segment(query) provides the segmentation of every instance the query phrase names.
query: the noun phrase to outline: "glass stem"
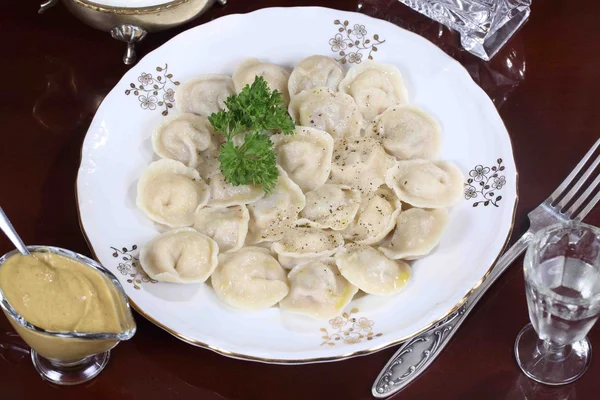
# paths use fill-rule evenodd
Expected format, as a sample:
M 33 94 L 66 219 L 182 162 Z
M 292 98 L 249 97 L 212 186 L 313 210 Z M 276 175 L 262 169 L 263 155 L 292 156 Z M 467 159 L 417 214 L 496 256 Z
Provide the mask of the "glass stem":
M 558 345 L 545 340 L 540 339 L 537 346 L 537 351 L 542 355 L 542 359 L 553 362 L 559 362 L 565 359 L 569 354 L 569 346 L 565 345 Z
M 77 367 L 82 364 L 83 364 L 89 360 L 92 356 L 88 356 L 80 360 L 72 361 L 64 361 L 53 359 L 46 359 L 54 366 L 60 368 L 70 368 Z

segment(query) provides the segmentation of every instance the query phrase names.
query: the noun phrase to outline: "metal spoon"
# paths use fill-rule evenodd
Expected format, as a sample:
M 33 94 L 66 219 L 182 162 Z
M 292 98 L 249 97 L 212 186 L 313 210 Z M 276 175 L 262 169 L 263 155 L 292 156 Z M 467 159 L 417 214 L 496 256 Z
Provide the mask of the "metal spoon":
M 19 236 L 1 207 L 0 208 L 0 228 L 14 245 L 18 249 L 21 254 L 26 255 L 31 255 L 31 254 L 24 243 Z

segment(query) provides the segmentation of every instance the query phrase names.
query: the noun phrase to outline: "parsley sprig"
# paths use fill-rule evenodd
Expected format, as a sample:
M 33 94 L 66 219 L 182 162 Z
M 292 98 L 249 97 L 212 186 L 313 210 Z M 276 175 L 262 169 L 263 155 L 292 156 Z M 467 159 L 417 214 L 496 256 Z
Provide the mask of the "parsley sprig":
M 256 77 L 252 85 L 246 85 L 239 94 L 229 96 L 225 102 L 227 109 L 214 113 L 208 118 L 214 130 L 222 134 L 226 140 L 219 150 L 220 168 L 227 182 L 235 186 L 247 184 L 262 185 L 264 191 L 268 193 L 275 187 L 278 177 L 278 172 L 276 164 L 276 155 L 271 141 L 264 131 L 278 130 L 286 134 L 292 134 L 295 126 L 286 109 L 281 94 L 276 90 L 271 92 L 264 78 Z M 234 144 L 233 138 L 241 134 L 245 134 L 243 143 L 238 146 Z

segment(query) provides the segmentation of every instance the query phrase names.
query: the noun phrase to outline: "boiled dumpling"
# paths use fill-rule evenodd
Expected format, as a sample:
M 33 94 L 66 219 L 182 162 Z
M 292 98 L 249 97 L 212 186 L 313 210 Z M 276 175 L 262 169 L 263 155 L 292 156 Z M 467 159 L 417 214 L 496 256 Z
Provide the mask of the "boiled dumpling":
M 217 149 L 211 148 L 213 149 L 208 149 L 199 153 L 198 159 L 198 163 L 196 167 L 201 176 L 203 180 L 209 182 L 214 175 L 220 174 L 220 163 L 218 159 L 219 154 Z
M 389 107 L 393 105 L 406 103 L 408 98 L 407 92 L 402 79 L 402 76 L 398 68 L 392 65 L 375 63 L 367 61 L 353 66 L 348 72 L 346 76 L 340 83 L 339 90 L 352 96 L 356 103 L 365 121 L 369 122 L 382 113 Z
M 253 247 L 257 247 L 262 248 L 268 251 L 273 257 L 278 258 L 276 253 L 272 251 L 272 246 L 273 242 L 271 241 L 264 241 L 252 245 Z
M 361 244 L 373 244 L 383 240 L 388 233 L 391 232 L 395 225 L 396 217 L 401 211 L 401 203 L 392 191 L 383 184 L 378 190 L 362 196 L 361 204 L 357 213 L 354 219 L 346 229 L 342 233 L 345 239 Z
M 385 175 L 386 184 L 393 189 L 399 199 L 416 207 L 427 208 L 440 208 L 453 206 L 462 198 L 464 177 L 459 168 L 453 163 L 446 161 L 430 161 L 417 159 L 417 160 L 398 161 Z
M 313 258 L 332 255 L 345 245 L 343 237 L 339 232 L 322 230 L 317 228 L 308 228 L 294 227 L 285 232 L 279 241 L 274 242 L 272 246 L 272 250 L 279 255 L 295 258 Z
M 249 234 L 247 240 L 249 244 L 253 244 L 265 241 L 272 241 L 279 240 L 286 231 L 292 227 L 297 219 L 299 212 L 305 207 L 305 197 L 300 187 L 291 180 L 283 169 L 278 166 L 279 175 L 277 184 L 273 191 L 257 201 L 248 205 L 248 209 L 250 214 Z
M 412 159 L 416 158 L 429 159 L 435 159 L 439 153 L 441 129 L 437 121 L 421 109 L 414 106 L 393 106 L 381 114 L 366 130 L 366 134 L 380 140 L 386 151 L 400 159 Z
M 408 281 L 411 274 L 410 266 L 403 261 L 390 259 L 372 247 L 363 245 L 350 245 L 339 251 L 335 256 L 336 264 L 340 272 L 346 279 L 365 293 L 376 295 L 389 295 L 397 293 L 402 290 Z
M 193 114 L 182 114 L 170 119 L 159 127 L 154 133 L 152 137 L 152 142 L 154 150 L 160 157 L 179 161 L 189 167 L 195 168 L 198 164 L 199 160 L 199 153 L 215 146 L 213 142 L 213 137 L 214 133 L 212 127 L 207 119 Z
M 172 227 L 185 227 L 193 224 L 196 210 L 202 207 L 207 203 L 209 195 L 209 189 L 200 176 L 197 170 L 187 167 L 181 162 L 169 159 L 164 159 L 151 163 L 138 181 L 136 205 L 145 212 L 149 218 L 156 222 Z
M 223 75 L 203 75 L 185 83 L 175 92 L 175 104 L 180 111 L 186 113 L 192 113 L 200 116 L 207 117 L 222 110 L 226 109 L 225 102 L 227 98 L 235 93 L 233 82 L 229 76 Z
M 326 132 L 313 128 L 303 127 L 297 126 L 293 135 L 276 134 L 271 137 L 277 156 L 277 163 L 287 172 L 289 177 L 304 191 L 308 191 L 316 189 L 325 183 L 331 170 L 331 164 L 334 142 L 333 138 Z
M 204 181 L 208 182 L 216 174 L 220 173 L 219 150 L 225 139 L 223 135 L 216 133 L 214 133 L 212 137 L 212 145 L 205 150 L 198 153 L 197 163 L 196 168 Z
M 217 296 L 223 301 L 233 307 L 250 310 L 264 309 L 273 306 L 287 295 L 289 291 L 285 271 L 274 257 L 270 255 L 268 250 L 258 247 L 245 247 L 235 252 L 219 255 L 219 264 L 211 278 L 211 282 Z
M 210 190 L 210 198 L 207 204 L 212 207 L 228 207 L 234 205 L 239 205 L 251 203 L 261 199 L 264 195 L 264 189 L 260 186 L 255 186 L 251 184 L 234 186 L 226 182 L 225 177 L 220 173 L 215 173 L 210 180 L 209 184 Z
M 385 240 L 379 250 L 388 257 L 392 259 L 415 259 L 428 254 L 439 242 L 441 236 L 449 220 L 447 209 L 429 209 L 412 208 L 400 213 L 397 218 L 396 224 L 396 228 L 390 238 Z
M 223 208 L 218 208 L 206 207 L 198 210 L 193 228 L 216 241 L 219 247 L 221 253 L 239 250 L 244 244 L 248 230 L 249 214 L 245 205 L 238 205 L 233 207 Z
M 288 275 L 291 287 L 288 296 L 279 302 L 282 310 L 295 312 L 317 318 L 332 318 L 340 314 L 349 303 L 359 289 L 346 280 L 339 272 L 334 259 L 330 258 L 326 260 L 312 261 L 298 265 L 292 269 Z
M 283 268 L 290 270 L 296 266 L 310 261 L 320 261 L 331 258 L 331 255 L 320 256 L 316 257 L 305 257 L 299 258 L 286 256 L 272 252 L 277 256 L 278 261 Z
M 237 94 L 247 85 L 252 85 L 257 76 L 263 77 L 272 92 L 276 90 L 281 94 L 285 105 L 289 104 L 288 80 L 290 75 L 285 69 L 275 64 L 267 63 L 255 58 L 250 58 L 240 64 L 235 70 L 233 74 L 233 81 Z
M 334 59 L 330 57 L 319 55 L 314 55 L 304 59 L 295 67 L 290 76 L 288 86 L 290 96 L 293 97 L 303 91 L 312 89 L 316 87 L 328 87 L 335 92 L 344 76 L 344 71 L 339 63 Z
M 208 182 L 212 176 L 219 172 L 220 163 L 218 159 L 219 153 L 219 149 L 225 140 L 224 136 L 213 131 L 212 127 L 206 118 L 189 114 L 184 115 L 192 117 L 197 121 L 202 121 L 203 126 L 207 126 L 210 133 L 210 143 L 202 149 L 198 148 L 196 155 L 186 149 L 191 149 L 192 145 L 188 143 L 190 141 L 184 137 L 185 142 L 181 141 L 181 145 L 177 148 L 179 153 L 183 153 L 184 156 L 176 158 L 184 163 L 190 154 L 190 159 L 189 166 L 193 167 L 198 170 L 202 179 Z M 162 155 L 156 143 L 154 146 L 155 150 L 161 157 L 174 158 L 174 156 L 169 156 L 168 154 Z M 180 133 L 173 138 L 180 140 Z M 171 147 L 178 142 L 171 140 Z M 199 125 L 197 122 L 195 125 Z
M 386 172 L 394 163 L 393 157 L 387 154 L 381 145 L 376 139 L 370 138 L 356 138 L 352 139 L 345 139 L 337 142 L 334 149 L 331 175 L 329 181 L 333 183 L 345 184 L 364 193 L 376 190 L 380 186 L 385 182 L 384 176 Z
M 306 225 L 312 227 L 325 229 L 342 230 L 346 228 L 354 218 L 358 210 L 361 200 L 361 195 L 359 191 L 353 190 L 348 186 L 335 184 L 325 184 L 316 190 L 305 193 L 306 201 L 306 206 L 300 213 L 300 218 L 297 222 L 297 225 Z
M 356 104 L 352 97 L 344 93 L 334 91 L 326 87 L 320 87 L 309 90 L 303 92 L 294 97 L 290 103 L 289 112 L 296 124 L 300 125 L 313 127 L 327 132 L 332 135 L 334 139 L 358 136 L 363 126 L 363 120 Z
M 191 228 L 181 228 L 174 230 L 168 231 L 157 236 L 143 247 L 140 252 L 139 261 L 144 271 L 154 280 L 175 283 L 200 283 L 206 281 L 213 272 L 217 266 L 219 249 L 218 244 L 212 239 Z

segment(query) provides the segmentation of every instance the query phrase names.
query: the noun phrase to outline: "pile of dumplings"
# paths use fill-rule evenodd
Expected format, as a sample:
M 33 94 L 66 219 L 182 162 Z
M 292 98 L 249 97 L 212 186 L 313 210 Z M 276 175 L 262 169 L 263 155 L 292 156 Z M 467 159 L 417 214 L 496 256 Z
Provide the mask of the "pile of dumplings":
M 372 295 L 392 295 L 403 289 L 411 276 L 411 267 L 405 262 L 427 255 L 437 245 L 448 222 L 447 208 L 458 202 L 462 195 L 463 175 L 454 163 L 436 160 L 439 151 L 441 130 L 439 124 L 423 110 L 407 103 L 407 94 L 400 72 L 395 66 L 369 62 L 354 65 L 346 74 L 339 63 L 330 57 L 315 55 L 302 60 L 290 73 L 280 66 L 250 58 L 238 66 L 231 77 L 222 75 L 204 75 L 185 83 L 176 91 L 176 103 L 179 113 L 158 127 L 152 138 L 154 150 L 161 159 L 150 164 L 138 182 L 137 205 L 153 221 L 170 229 L 143 246 L 140 255 L 141 267 L 155 280 L 182 284 L 210 281 L 219 299 L 235 308 L 254 310 L 279 305 L 282 310 L 304 314 L 316 318 L 331 318 L 341 313 L 359 290 Z M 276 150 L 279 174 L 278 183 L 271 193 L 265 194 L 262 187 L 229 185 L 219 170 L 218 151 L 224 138 L 213 130 L 206 117 L 225 108 L 225 99 L 252 82 L 261 75 L 272 89 L 281 92 L 296 127 L 293 135 L 269 134 Z

